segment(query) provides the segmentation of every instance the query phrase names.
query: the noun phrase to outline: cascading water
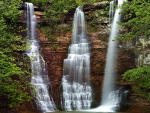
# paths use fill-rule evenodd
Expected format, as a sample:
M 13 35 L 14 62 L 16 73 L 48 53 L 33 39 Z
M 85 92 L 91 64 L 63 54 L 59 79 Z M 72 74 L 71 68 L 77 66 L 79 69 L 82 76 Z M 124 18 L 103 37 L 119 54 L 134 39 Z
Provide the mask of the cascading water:
M 32 73 L 31 82 L 32 83 L 35 90 L 35 93 L 33 95 L 35 99 L 36 104 L 38 108 L 36 109 L 43 111 L 41 112 L 55 111 L 56 109 L 55 104 L 51 96 L 49 95 L 48 88 L 50 84 L 49 77 L 48 79 L 48 74 L 46 68 L 46 64 L 43 58 L 39 52 L 39 46 L 37 37 L 36 26 L 36 16 L 34 15 L 34 11 L 33 4 L 31 3 L 27 3 L 26 1 L 25 6 L 27 10 L 26 16 L 27 18 L 27 29 L 28 27 L 27 33 L 28 39 L 27 43 L 30 47 L 30 48 L 26 50 L 26 53 L 29 57 L 31 61 L 31 69 Z
M 121 97 L 119 89 L 117 90 L 115 90 L 115 85 L 114 80 L 115 82 L 116 67 L 117 51 L 118 41 L 114 39 L 118 36 L 119 31 L 119 27 L 117 23 L 118 22 L 120 21 L 121 17 L 122 16 L 118 13 L 121 11 L 121 8 L 120 8 L 124 1 L 125 0 L 118 0 L 118 9 L 116 9 L 112 24 L 110 37 L 109 38 L 108 48 L 107 55 L 105 70 L 104 78 L 103 83 L 102 97 L 101 104 L 100 106 L 94 109 L 89 110 L 89 111 L 93 111 L 108 112 L 114 112 L 118 107 L 121 100 Z M 115 2 L 114 0 L 112 3 Z
M 72 43 L 69 47 L 68 59 L 64 59 L 64 65 L 62 83 L 62 91 L 63 89 L 62 98 L 62 106 L 66 111 L 75 110 L 90 109 L 91 104 L 92 100 L 92 91 L 89 80 L 90 76 L 90 48 L 89 37 L 86 35 L 85 30 L 85 25 L 84 14 L 81 9 L 82 9 L 82 7 L 78 7 L 74 15 L 73 30 Z

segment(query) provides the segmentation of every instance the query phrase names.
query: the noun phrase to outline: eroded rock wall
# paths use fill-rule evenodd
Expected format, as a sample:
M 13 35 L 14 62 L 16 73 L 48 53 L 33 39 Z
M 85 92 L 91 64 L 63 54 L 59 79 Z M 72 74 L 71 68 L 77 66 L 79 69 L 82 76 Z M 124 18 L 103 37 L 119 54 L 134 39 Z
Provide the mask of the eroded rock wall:
M 106 58 L 107 48 L 108 44 L 108 40 L 110 32 L 110 27 L 108 15 L 108 6 L 105 6 L 100 9 L 94 10 L 96 9 L 92 10 L 85 11 L 87 33 L 90 37 L 92 46 L 91 53 L 91 79 L 90 77 L 93 93 L 93 100 L 92 107 L 96 107 L 100 104 L 102 87 L 104 73 Z M 61 98 L 62 90 L 61 81 L 63 74 L 63 60 L 67 57 L 69 44 L 70 44 L 72 32 L 67 32 L 61 35 L 56 34 L 57 37 L 55 41 L 51 42 L 47 38 L 44 34 L 39 28 L 38 30 L 38 34 L 41 47 L 41 52 L 44 58 L 44 59 L 47 63 L 48 74 L 50 79 L 51 85 L 49 89 L 50 93 L 54 100 L 58 109 L 61 110 Z M 116 83 L 120 85 L 127 86 L 131 85 L 128 83 L 121 83 L 120 81 L 122 77 L 121 76 L 124 72 L 135 67 L 136 67 L 136 62 L 135 57 L 136 57 L 133 51 L 129 48 L 121 43 L 119 43 L 118 48 L 117 69 L 118 74 L 117 75 Z M 62 26 L 62 29 L 69 26 L 73 26 L 72 25 L 68 25 L 64 24 L 66 25 L 59 25 L 58 27 Z M 131 103 L 136 101 L 133 101 L 137 99 L 131 97 Z M 41 17 L 43 22 L 44 21 L 42 17 Z M 69 22 L 72 23 L 74 22 Z

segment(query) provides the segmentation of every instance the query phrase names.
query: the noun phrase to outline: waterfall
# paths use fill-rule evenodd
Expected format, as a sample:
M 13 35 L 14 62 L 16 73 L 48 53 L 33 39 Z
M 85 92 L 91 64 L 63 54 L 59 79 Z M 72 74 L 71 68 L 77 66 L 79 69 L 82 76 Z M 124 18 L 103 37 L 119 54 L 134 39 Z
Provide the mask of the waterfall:
M 74 15 L 73 26 L 72 41 L 70 47 L 69 45 L 69 50 L 67 59 L 64 59 L 63 73 L 62 82 L 62 107 L 67 111 L 75 110 L 90 109 L 91 104 L 92 100 L 92 88 L 91 88 L 89 79 L 90 77 L 90 47 L 89 38 L 86 34 L 85 31 L 85 25 L 84 14 L 82 10 L 82 7 L 77 7 Z
M 115 92 L 115 85 L 114 80 L 115 82 L 116 69 L 117 53 L 117 51 L 118 41 L 114 39 L 118 36 L 119 30 L 119 25 L 116 23 L 120 21 L 121 17 L 122 16 L 118 13 L 121 11 L 121 8 L 120 8 L 124 1 L 125 0 L 118 0 L 118 8 L 116 9 L 112 25 L 111 30 L 110 36 L 109 39 L 107 55 L 106 62 L 104 78 L 103 83 L 103 88 L 102 95 L 101 106 L 99 107 L 100 109 L 106 106 L 107 109 L 104 110 L 109 111 L 113 111 L 114 108 L 118 106 L 119 102 L 118 96 L 116 96 L 118 91 L 117 89 Z M 103 112 L 103 109 L 102 110 Z
M 118 8 L 116 9 L 112 24 L 111 31 L 109 38 L 109 40 L 107 54 L 105 69 L 105 71 L 103 83 L 102 97 L 101 101 L 101 105 L 99 107 L 92 109 L 86 111 L 107 112 L 113 112 L 118 108 L 121 101 L 121 97 L 122 97 L 120 93 L 120 89 L 115 90 L 115 82 L 116 68 L 117 52 L 118 41 L 114 39 L 118 36 L 119 32 L 119 25 L 116 23 L 120 21 L 121 17 L 122 16 L 118 13 L 121 11 L 121 8 L 120 8 L 124 1 L 125 0 L 118 0 Z M 110 8 L 111 10 L 113 9 L 111 8 Z M 112 1 L 111 4 L 113 3 Z M 111 12 L 113 11 L 108 11 Z
M 32 3 L 27 3 L 26 1 L 25 6 L 27 10 L 26 16 L 27 18 L 27 29 L 28 27 L 27 33 L 28 39 L 27 43 L 30 47 L 30 48 L 26 50 L 26 54 L 27 54 L 31 61 L 31 71 L 32 75 L 31 79 L 31 83 L 33 86 L 35 91 L 36 92 L 32 94 L 35 99 L 36 105 L 37 105 L 37 109 L 42 111 L 43 112 L 55 111 L 56 109 L 55 104 L 52 97 L 49 94 L 48 87 L 49 89 L 50 82 L 48 77 L 48 73 L 46 69 L 46 64 L 44 60 L 39 51 L 39 45 L 37 37 L 36 26 L 36 16 L 34 14 L 34 8 Z
M 109 24 L 111 24 L 113 20 L 114 16 L 114 2 L 116 1 L 111 1 L 109 7 Z

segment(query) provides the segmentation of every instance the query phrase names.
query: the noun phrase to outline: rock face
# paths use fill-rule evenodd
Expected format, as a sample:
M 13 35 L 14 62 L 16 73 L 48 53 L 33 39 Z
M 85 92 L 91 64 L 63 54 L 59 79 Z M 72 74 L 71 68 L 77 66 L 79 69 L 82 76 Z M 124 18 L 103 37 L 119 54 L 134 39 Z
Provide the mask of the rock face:
M 91 53 L 92 51 L 91 62 L 91 82 L 93 93 L 93 100 L 92 107 L 96 107 L 100 104 L 102 87 L 103 78 L 106 59 L 107 48 L 108 44 L 108 39 L 110 31 L 110 28 L 108 16 L 108 8 L 106 12 L 106 10 L 102 9 L 91 11 L 87 10 L 89 11 L 85 12 L 87 19 L 86 17 L 87 23 L 87 33 L 90 37 L 92 46 Z M 68 57 L 67 56 L 68 52 L 68 47 L 70 43 L 71 37 L 71 32 L 67 32 L 62 35 L 55 35 L 57 36 L 56 40 L 52 42 L 48 40 L 44 34 L 42 33 L 40 29 L 37 29 L 41 48 L 41 52 L 43 56 L 45 61 L 47 62 L 48 72 L 49 77 L 51 82 L 51 86 L 49 89 L 50 93 L 54 100 L 58 109 L 61 110 L 61 96 L 62 90 L 61 81 L 63 73 L 63 60 Z M 130 83 L 120 83 L 121 77 L 122 74 L 126 71 L 135 67 L 136 67 L 136 61 L 134 52 L 130 49 L 126 47 L 125 48 L 121 42 L 118 47 L 119 51 L 118 53 L 117 64 L 117 70 L 118 72 L 116 82 L 120 85 L 126 86 L 130 86 Z M 133 101 L 140 97 L 130 96 L 131 103 L 135 103 L 134 102 L 138 103 L 140 101 Z M 68 27 L 68 25 L 60 25 L 62 28 Z M 135 111 L 133 110 L 137 108 L 136 107 L 132 109 L 129 109 L 129 111 Z M 41 12 L 40 15 L 40 19 L 43 19 Z M 149 60 L 149 56 L 147 59 Z
M 56 41 L 52 43 L 47 40 L 46 39 L 42 34 L 40 30 L 38 30 L 39 37 L 41 45 L 41 48 L 42 54 L 46 62 L 47 62 L 48 68 L 49 77 L 51 82 L 52 87 L 50 90 L 52 96 L 57 106 L 61 106 L 61 90 L 62 86 L 61 85 L 61 81 L 63 73 L 63 61 L 67 56 L 68 52 L 68 48 L 71 38 L 71 33 L 68 32 L 66 35 L 58 37 Z M 100 103 L 101 92 L 103 79 L 105 64 L 106 59 L 107 45 L 108 37 L 106 37 L 108 32 L 106 34 L 102 33 L 105 31 L 99 32 L 88 32 L 88 34 L 90 37 L 92 45 L 92 51 L 91 49 L 92 54 L 91 59 L 91 83 L 93 91 L 93 100 L 92 106 L 95 107 L 99 105 Z M 131 51 L 123 49 L 119 49 L 118 66 L 118 75 L 117 80 L 120 81 L 121 77 L 120 75 L 125 72 L 125 71 L 134 67 L 134 55 Z M 58 45 L 56 48 L 53 46 L 57 44 Z M 133 59 L 132 61 L 130 60 Z
M 150 63 L 150 48 L 149 50 L 150 46 L 150 38 L 146 40 L 147 39 L 143 39 L 139 38 L 136 42 L 136 44 L 138 47 L 136 54 L 137 56 L 136 62 L 136 66 L 139 67 L 145 65 L 149 65 Z

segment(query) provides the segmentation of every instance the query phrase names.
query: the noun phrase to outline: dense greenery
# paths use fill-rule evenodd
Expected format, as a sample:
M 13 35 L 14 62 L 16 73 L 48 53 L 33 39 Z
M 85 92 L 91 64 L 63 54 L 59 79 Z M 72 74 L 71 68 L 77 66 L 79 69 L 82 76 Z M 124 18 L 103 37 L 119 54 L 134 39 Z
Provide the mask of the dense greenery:
M 150 32 L 150 1 L 148 0 L 130 0 L 132 1 L 125 2 L 122 7 L 122 12 L 120 12 L 124 15 L 123 18 L 123 22 L 120 23 L 120 24 L 126 31 L 121 35 L 120 39 L 123 40 L 128 41 L 126 40 L 131 41 L 134 39 L 136 39 L 136 40 L 140 38 L 140 39 L 149 40 Z M 128 71 L 123 74 L 123 80 L 130 81 L 133 85 L 133 87 L 134 91 L 138 92 L 138 93 L 143 95 L 149 99 L 150 99 L 150 68 L 149 64 L 148 66 L 140 65 L 142 66 Z M 137 50 L 136 45 L 134 49 L 135 50 Z M 140 47 L 143 48 L 142 46 Z M 139 46 L 137 47 L 139 48 Z
M 0 0 L 0 46 L 0 111 L 4 110 L 8 110 L 8 108 L 15 107 L 26 101 L 30 101 L 30 97 L 28 93 L 26 92 L 27 88 L 29 85 L 27 81 L 29 76 L 27 75 L 29 75 L 27 71 L 23 70 L 23 64 L 21 60 L 22 58 L 22 54 L 21 54 L 25 49 L 24 41 L 23 41 L 21 36 L 17 35 L 16 36 L 16 31 L 21 31 L 19 26 L 17 25 L 16 24 L 17 18 L 19 17 L 20 13 L 21 12 L 17 9 L 21 6 L 19 5 L 23 2 L 20 0 L 18 0 L 16 3 L 16 0 Z
M 51 0 L 49 3 L 49 5 L 45 4 L 42 7 L 44 10 L 45 19 L 48 27 L 43 27 L 42 25 L 41 29 L 46 29 L 47 29 L 48 33 L 46 34 L 51 41 L 52 41 L 56 38 L 56 34 L 62 34 L 67 31 L 71 31 L 71 28 L 72 26 L 67 29 L 60 27 L 58 27 L 59 24 L 63 24 L 67 22 L 65 21 L 70 19 L 71 16 L 72 18 L 76 7 L 84 4 L 85 2 L 81 0 L 56 0 L 58 1 L 54 0 Z M 90 0 L 92 1 L 86 1 L 86 3 L 90 2 L 90 3 L 94 1 L 95 0 Z
M 40 25 L 39 26 L 39 27 L 47 37 L 50 41 L 55 41 L 56 35 L 57 34 L 58 34 L 62 35 L 64 32 L 71 31 L 72 27 L 72 22 L 70 27 L 69 25 L 68 28 L 60 27 L 58 27 L 58 25 L 63 24 L 69 22 L 68 20 L 72 20 L 74 12 L 75 12 L 76 7 L 81 6 L 85 4 L 91 4 L 95 2 L 99 2 L 104 1 L 106 0 L 30 0 L 30 2 L 34 3 L 36 5 L 41 7 L 44 12 L 44 18 L 46 21 L 46 26 Z
M 18 32 L 21 32 L 19 25 L 17 25 L 17 19 L 20 15 L 20 11 L 18 10 L 23 2 L 31 2 L 41 7 L 44 12 L 45 16 L 46 23 L 46 27 L 40 26 L 41 30 L 51 37 L 48 39 L 54 40 L 55 38 L 53 34 L 61 31 L 58 29 L 58 25 L 64 23 L 68 18 L 68 14 L 73 14 L 76 7 L 80 5 L 92 3 L 97 2 L 104 1 L 106 0 L 26 0 L 0 0 L 0 39 L 0 111 L 13 107 L 15 107 L 26 101 L 29 101 L 31 98 L 28 93 L 27 89 L 28 89 L 30 85 L 28 82 L 30 77 L 28 72 L 24 69 L 23 58 L 22 54 L 26 48 L 25 46 L 25 42 L 19 34 Z M 123 22 L 119 24 L 124 27 L 126 30 L 120 38 L 123 40 L 130 40 L 135 39 L 140 37 L 141 38 L 148 39 L 150 32 L 150 1 L 138 0 L 130 0 L 123 5 L 122 10 L 123 18 Z M 150 100 L 150 72 L 149 70 L 150 66 L 144 66 L 131 70 L 127 71 L 123 76 L 123 80 L 132 82 L 134 90 L 135 91 L 145 96 Z M 67 29 L 63 29 L 63 31 L 72 29 L 71 28 Z
M 65 22 L 66 16 L 69 12 L 69 11 L 73 11 L 73 13 L 71 12 L 73 15 L 74 11 L 74 10 L 77 6 L 82 5 L 86 3 L 92 3 L 98 1 L 102 1 L 100 0 L 49 0 L 16 0 L 0 0 L 0 31 L 0 84 L 0 111 L 5 110 L 12 107 L 15 107 L 26 101 L 29 101 L 31 98 L 28 93 L 27 88 L 29 88 L 30 84 L 29 85 L 30 78 L 29 74 L 26 70 L 27 67 L 24 66 L 22 53 L 24 52 L 26 48 L 25 46 L 25 42 L 19 34 L 21 33 L 20 25 L 17 24 L 17 20 L 21 13 L 20 13 L 19 9 L 21 5 L 25 2 L 31 2 L 36 5 L 40 6 L 45 13 L 46 27 L 46 28 L 41 28 L 44 32 L 53 34 L 54 31 L 61 31 L 57 29 L 57 25 Z M 51 40 L 55 39 L 51 34 Z M 52 29 L 47 30 L 47 28 L 51 28 Z M 69 29 L 64 29 L 65 31 Z
M 150 34 L 150 10 L 149 12 L 150 8 L 150 1 L 142 0 L 131 0 L 133 1 L 125 2 L 124 3 L 122 8 L 122 12 L 120 12 L 124 15 L 123 20 L 125 20 L 121 23 L 122 27 L 123 25 L 127 31 L 121 38 L 124 40 L 129 40 L 141 37 L 142 38 L 148 38 Z
M 137 93 L 142 94 L 142 96 L 144 96 L 148 98 L 150 101 L 150 65 L 148 66 L 146 66 L 133 69 L 128 71 L 124 73 L 123 78 L 123 80 L 129 81 L 131 82 L 133 86 L 133 90 Z

